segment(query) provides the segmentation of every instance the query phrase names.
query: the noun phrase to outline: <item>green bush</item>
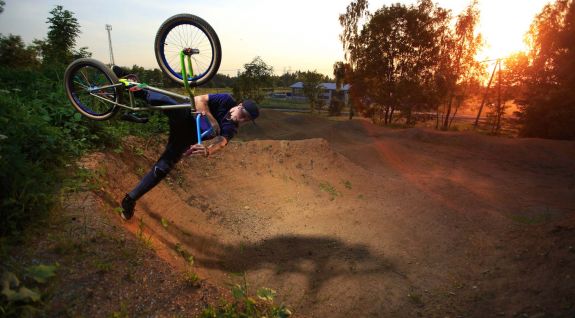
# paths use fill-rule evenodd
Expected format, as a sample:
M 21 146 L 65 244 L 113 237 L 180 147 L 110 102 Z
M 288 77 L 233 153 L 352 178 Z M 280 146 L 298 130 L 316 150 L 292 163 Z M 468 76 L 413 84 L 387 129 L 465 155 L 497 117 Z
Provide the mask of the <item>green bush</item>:
M 268 288 L 261 288 L 257 290 L 255 297 L 251 296 L 248 291 L 248 285 L 244 274 L 242 283 L 234 285 L 231 290 L 234 301 L 230 303 L 225 301 L 221 303 L 219 307 L 208 306 L 202 313 L 200 317 L 205 318 L 255 318 L 259 317 L 282 318 L 287 318 L 292 315 L 291 311 L 284 305 L 277 305 L 274 300 L 277 293 L 273 290 Z
M 61 66 L 41 69 L 24 69 L 0 68 L 0 139 L 0 209 L 2 213 L 0 217 L 0 236 L 1 240 L 18 235 L 30 221 L 42 216 L 51 209 L 59 185 L 76 159 L 88 150 L 109 145 L 117 145 L 121 137 L 128 135 L 146 136 L 166 130 L 166 121 L 160 113 L 152 114 L 150 123 L 146 125 L 139 125 L 113 120 L 105 122 L 95 122 L 82 117 L 70 104 L 66 96 L 62 80 L 64 70 Z

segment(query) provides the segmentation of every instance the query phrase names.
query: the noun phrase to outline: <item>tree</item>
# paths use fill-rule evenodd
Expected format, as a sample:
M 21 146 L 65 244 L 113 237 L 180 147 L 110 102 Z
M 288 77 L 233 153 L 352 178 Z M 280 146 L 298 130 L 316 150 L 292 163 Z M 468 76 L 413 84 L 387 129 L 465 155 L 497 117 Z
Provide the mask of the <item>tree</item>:
M 250 63 L 244 64 L 244 70 L 239 73 L 237 81 L 234 87 L 234 97 L 239 100 L 246 99 L 252 99 L 259 103 L 263 100 L 264 96 L 262 90 L 266 85 L 270 84 L 273 72 L 273 68 L 269 66 L 258 56 L 253 59 Z
M 356 0 L 354 3 L 353 1 L 346 7 L 346 13 L 339 16 L 339 21 L 343 28 L 342 34 L 339 36 L 342 43 L 346 60 L 350 62 L 351 66 L 354 67 L 357 59 L 356 53 L 359 53 L 356 48 L 359 40 L 359 22 L 363 17 L 369 18 L 368 5 L 368 0 Z
M 391 123 L 395 111 L 399 110 L 408 124 L 412 122 L 412 110 L 429 108 L 431 104 L 430 89 L 439 58 L 441 41 L 438 40 L 442 32 L 447 26 L 449 22 L 447 11 L 436 6 L 429 0 L 421 0 L 415 5 L 392 4 L 390 7 L 385 5 L 373 14 L 367 12 L 367 1 L 359 0 L 348 6 L 346 14 L 340 16 L 340 23 L 344 30 L 340 37 L 350 65 L 351 96 L 354 103 L 376 122 Z M 368 20 L 358 33 L 358 23 L 364 17 Z
M 345 78 L 346 70 L 349 64 L 339 61 L 333 64 L 333 73 L 335 77 L 336 85 L 336 91 L 332 96 L 331 101 L 329 107 L 329 116 L 337 116 L 341 114 L 341 111 L 345 105 L 345 92 L 341 90 L 341 89 L 345 82 Z M 353 114 L 351 107 L 350 108 L 350 119 L 352 118 Z
M 67 10 L 64 10 L 62 6 L 57 6 L 50 12 L 51 16 L 46 21 L 49 25 L 49 30 L 43 51 L 45 64 L 57 63 L 58 64 L 67 64 L 73 60 L 75 56 L 86 56 L 87 54 L 86 48 L 82 48 L 78 51 L 74 51 L 77 37 L 81 33 L 79 24 L 73 13 Z
M 527 35 L 527 41 L 530 46 L 530 51 L 528 55 L 529 64 L 521 75 L 521 82 L 524 87 L 522 96 L 518 101 L 521 106 L 521 117 L 523 126 L 520 132 L 522 136 L 564 139 L 575 139 L 575 2 L 571 0 L 558 0 L 554 3 L 546 5 L 534 20 Z
M 275 79 L 275 86 L 278 87 L 288 87 L 297 82 L 297 74 L 288 71 L 283 74 Z
M 303 86 L 303 94 L 308 100 L 310 104 L 310 110 L 312 113 L 316 110 L 320 110 L 323 105 L 320 95 L 323 89 L 320 84 L 326 80 L 325 76 L 315 71 L 306 71 L 304 72 L 298 72 L 298 80 L 302 82 Z
M 480 64 L 475 60 L 475 56 L 482 43 L 481 36 L 474 33 L 479 20 L 479 13 L 477 0 L 473 0 L 463 13 L 458 16 L 454 30 L 447 30 L 447 34 L 443 35 L 443 53 L 440 60 L 444 65 L 439 67 L 447 80 L 447 88 L 449 92 L 449 96 L 447 102 L 447 107 L 442 128 L 448 129 L 452 119 L 451 114 L 454 98 L 457 100 L 456 112 L 465 96 L 466 83 L 479 74 L 480 70 Z M 451 52 L 456 52 L 455 56 Z
M 5 2 L 4 0 L 0 0 L 0 13 L 3 13 L 4 9 Z
M 37 54 L 35 48 L 31 46 L 26 47 L 20 36 L 12 35 L 4 36 L 0 34 L 0 65 L 14 68 L 33 67 L 39 64 L 36 56 Z

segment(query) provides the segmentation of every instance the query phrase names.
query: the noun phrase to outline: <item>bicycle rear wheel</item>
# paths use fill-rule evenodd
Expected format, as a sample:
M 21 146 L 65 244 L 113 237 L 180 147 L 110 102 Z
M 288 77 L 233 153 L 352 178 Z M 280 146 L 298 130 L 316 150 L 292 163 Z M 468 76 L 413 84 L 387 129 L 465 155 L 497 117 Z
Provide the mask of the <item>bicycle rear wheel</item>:
M 199 17 L 189 14 L 181 14 L 170 17 L 160 27 L 156 35 L 154 47 L 157 61 L 160 68 L 168 77 L 177 82 L 183 83 L 180 56 L 180 52 L 185 49 L 189 49 L 193 52 L 191 56 L 193 75 L 188 74 L 188 80 L 191 86 L 198 86 L 207 83 L 218 71 L 221 61 L 222 54 L 219 39 L 216 33 L 208 23 Z
M 88 58 L 82 58 L 71 63 L 66 70 L 64 78 L 67 95 L 73 106 L 83 115 L 91 119 L 98 120 L 106 120 L 113 116 L 119 109 L 115 103 L 120 103 L 122 87 L 116 86 L 111 86 L 119 83 L 115 74 L 104 64 L 94 59 Z

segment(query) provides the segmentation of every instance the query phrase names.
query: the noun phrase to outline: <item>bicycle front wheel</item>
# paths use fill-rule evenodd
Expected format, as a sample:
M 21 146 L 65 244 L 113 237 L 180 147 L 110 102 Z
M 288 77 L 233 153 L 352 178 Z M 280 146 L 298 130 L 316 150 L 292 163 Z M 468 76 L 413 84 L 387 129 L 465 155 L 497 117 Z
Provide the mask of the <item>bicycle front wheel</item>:
M 119 83 L 115 74 L 104 64 L 94 59 L 88 58 L 84 58 L 73 61 L 68 67 L 65 72 L 64 78 L 67 95 L 73 106 L 83 115 L 91 119 L 98 120 L 106 120 L 113 116 L 119 109 L 115 103 L 120 103 L 121 95 L 121 86 L 114 86 Z
M 207 22 L 196 16 L 189 14 L 180 14 L 171 17 L 164 22 L 159 29 L 156 35 L 154 47 L 157 61 L 160 68 L 168 77 L 177 82 L 183 83 L 180 54 L 185 48 L 191 52 L 191 57 L 193 74 L 188 74 L 188 80 L 191 86 L 199 86 L 208 82 L 218 71 L 221 61 L 222 54 L 220 42 L 215 31 Z

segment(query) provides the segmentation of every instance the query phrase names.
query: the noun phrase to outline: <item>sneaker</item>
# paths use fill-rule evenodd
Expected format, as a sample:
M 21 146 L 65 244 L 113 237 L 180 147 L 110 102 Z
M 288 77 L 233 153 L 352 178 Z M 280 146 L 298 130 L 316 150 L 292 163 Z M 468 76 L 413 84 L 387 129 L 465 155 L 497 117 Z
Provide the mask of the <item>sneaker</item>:
M 121 217 L 126 221 L 131 219 L 134 213 L 134 209 L 136 204 L 136 200 L 132 199 L 127 193 L 121 203 L 122 210 L 121 215 Z
M 130 81 L 135 82 L 139 82 L 139 79 L 137 75 L 128 73 L 125 69 L 116 65 L 112 65 L 111 69 L 116 76 L 121 79 L 122 78 L 128 79 Z
M 124 113 L 120 118 L 121 120 L 126 121 L 137 123 L 147 123 L 149 119 L 146 117 L 140 117 L 135 113 Z
M 121 78 L 129 74 L 122 68 L 116 65 L 112 65 L 111 69 L 115 75 L 119 78 Z

